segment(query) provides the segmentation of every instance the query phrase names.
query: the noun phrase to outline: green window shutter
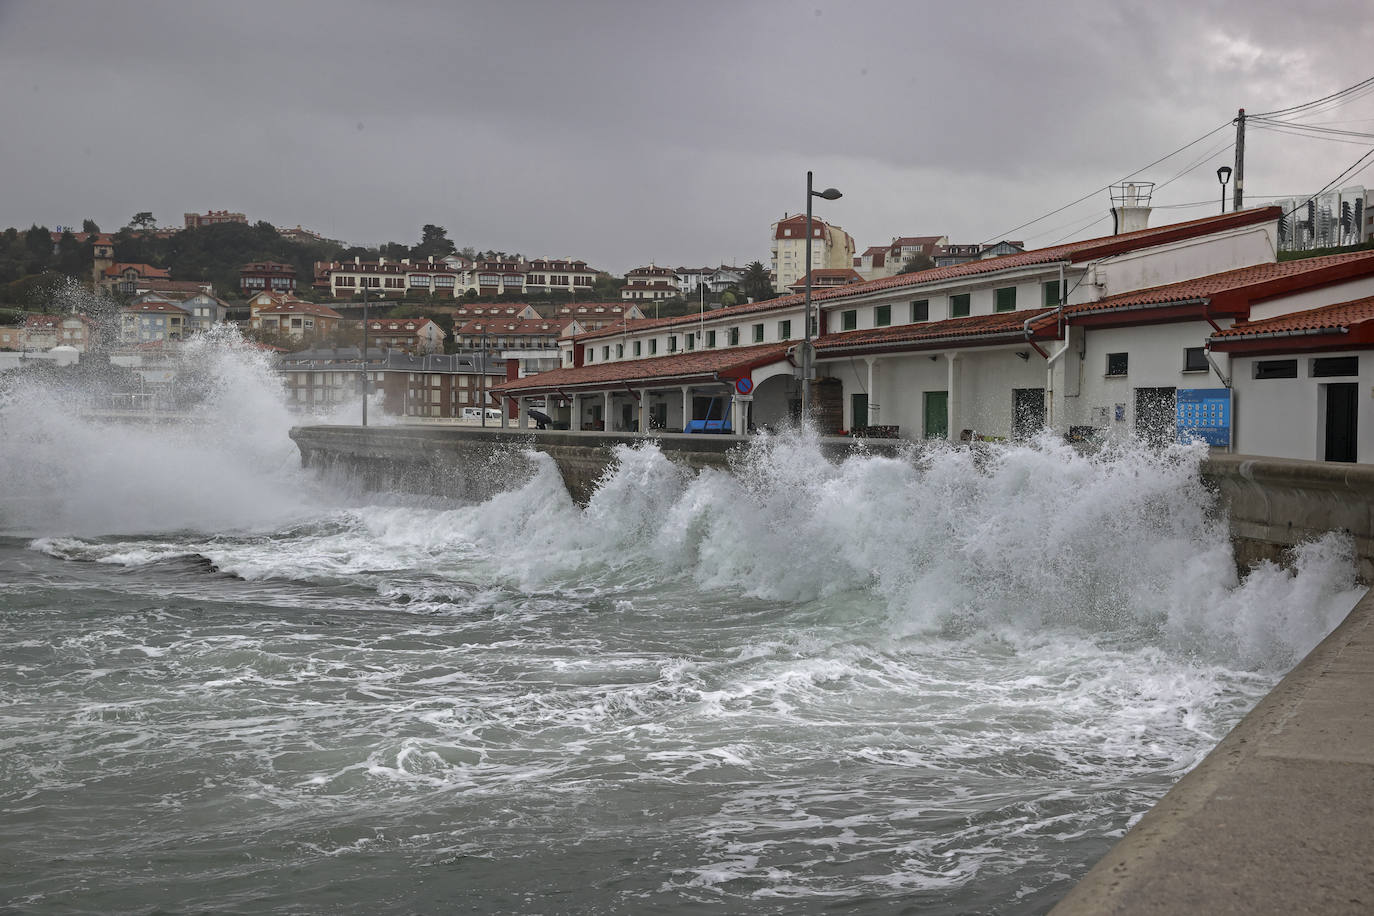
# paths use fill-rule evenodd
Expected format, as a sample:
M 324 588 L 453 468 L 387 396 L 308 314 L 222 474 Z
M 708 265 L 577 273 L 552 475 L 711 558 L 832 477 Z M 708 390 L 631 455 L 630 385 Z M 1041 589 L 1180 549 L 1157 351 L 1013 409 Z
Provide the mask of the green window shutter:
M 957 294 L 950 297 L 950 318 L 967 317 L 970 313 L 970 294 L 967 293 L 963 294 Z
M 1046 306 L 1058 306 L 1060 299 L 1059 280 L 1053 280 L 1043 283 L 1044 296 L 1043 303 Z
M 997 312 L 1003 312 L 1014 311 L 1016 308 L 1016 287 L 1005 287 L 994 290 L 994 310 Z
M 918 300 L 911 303 L 911 321 L 912 323 L 929 321 L 929 300 Z
M 874 313 L 874 318 L 875 326 L 879 327 L 891 325 L 891 305 L 883 305 L 875 308 Z
M 857 329 L 857 310 L 848 310 L 841 313 L 842 325 L 842 330 L 848 331 Z

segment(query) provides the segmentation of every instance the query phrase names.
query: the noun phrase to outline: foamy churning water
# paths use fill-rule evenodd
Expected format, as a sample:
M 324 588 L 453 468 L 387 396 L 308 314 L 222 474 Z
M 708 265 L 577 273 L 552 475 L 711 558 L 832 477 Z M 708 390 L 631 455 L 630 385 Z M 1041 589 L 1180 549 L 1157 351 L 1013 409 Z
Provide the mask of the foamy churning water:
M 687 473 L 650 444 L 620 448 L 587 507 L 573 504 L 546 455 L 510 455 L 531 472 L 523 485 L 471 506 L 332 492 L 300 470 L 277 385 L 261 357 L 230 338 L 194 342 L 213 394 L 187 429 L 99 425 L 31 390 L 0 406 L 0 458 L 27 489 L 0 495 L 0 530 L 24 530 L 33 549 L 71 563 L 71 583 L 0 584 L 16 615 L 0 665 L 0 719 L 18 761 L 8 793 L 43 844 L 43 861 L 9 874 L 31 901 L 98 912 L 106 901 L 86 886 L 151 887 L 129 850 L 157 862 L 158 907 L 262 911 L 336 892 L 340 911 L 448 908 L 455 899 L 484 899 L 486 911 L 676 912 L 706 905 L 796 913 L 840 905 L 886 912 L 908 900 L 940 912 L 1041 910 L 1347 612 L 1357 598 L 1350 544 L 1335 535 L 1298 548 L 1291 571 L 1264 563 L 1238 579 L 1223 521 L 1197 475 L 1201 449 L 1115 450 L 1088 457 L 1050 439 L 974 452 L 937 446 L 897 458 L 859 455 L 831 465 L 807 436 L 764 437 L 739 454 L 732 472 Z M 91 606 L 64 605 L 66 589 L 91 588 Z

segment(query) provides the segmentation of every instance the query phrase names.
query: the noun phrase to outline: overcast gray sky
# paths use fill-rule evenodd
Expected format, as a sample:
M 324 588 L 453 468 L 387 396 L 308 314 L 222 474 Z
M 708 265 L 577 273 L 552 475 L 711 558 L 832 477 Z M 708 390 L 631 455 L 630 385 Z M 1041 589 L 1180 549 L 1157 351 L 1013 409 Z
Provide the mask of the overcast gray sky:
M 361 244 L 418 241 L 422 223 L 443 224 L 456 244 L 548 256 L 574 256 L 619 274 L 634 266 L 767 262 L 770 222 L 805 205 L 805 171 L 845 194 L 815 211 L 854 234 L 860 250 L 899 235 L 947 234 L 955 242 L 984 242 L 1094 190 L 1231 121 L 1238 107 L 1265 112 L 1314 99 L 1374 75 L 1374 17 L 1365 1 L 1324 1 L 967 3 L 606 0 L 468 3 L 429 0 L 260 2 L 0 0 L 0 225 L 79 224 L 88 216 L 110 231 L 149 209 L 161 225 L 180 225 L 183 212 L 223 209 Z M 1253 198 L 1315 192 L 1370 147 L 1251 130 L 1247 135 L 1247 192 Z M 1157 191 L 1152 225 L 1205 215 L 1221 206 L 1215 167 L 1232 161 L 1230 127 L 1138 177 L 1163 183 L 1196 162 L 1197 168 Z M 1104 194 L 1011 235 L 1035 246 L 1111 232 Z M 1310 118 L 1374 133 L 1374 94 Z M 1346 182 L 1374 186 L 1374 168 Z

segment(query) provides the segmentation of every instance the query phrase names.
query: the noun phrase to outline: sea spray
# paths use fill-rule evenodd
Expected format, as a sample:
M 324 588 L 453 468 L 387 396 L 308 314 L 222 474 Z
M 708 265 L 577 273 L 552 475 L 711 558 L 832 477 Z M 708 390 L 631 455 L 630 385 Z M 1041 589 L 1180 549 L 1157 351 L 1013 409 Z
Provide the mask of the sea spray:
M 299 456 L 286 432 L 298 419 L 287 410 L 268 354 L 243 339 L 234 328 L 222 326 L 184 342 L 175 357 L 175 422 L 153 423 L 105 418 L 90 408 L 108 405 L 103 379 L 96 377 L 84 387 L 65 385 L 46 377 L 30 380 L 22 373 L 10 381 L 0 402 L 0 462 L 23 487 L 0 503 L 0 528 L 45 533 L 102 534 L 120 532 L 186 530 L 205 531 L 270 526 L 318 509 L 313 480 L 299 469 Z

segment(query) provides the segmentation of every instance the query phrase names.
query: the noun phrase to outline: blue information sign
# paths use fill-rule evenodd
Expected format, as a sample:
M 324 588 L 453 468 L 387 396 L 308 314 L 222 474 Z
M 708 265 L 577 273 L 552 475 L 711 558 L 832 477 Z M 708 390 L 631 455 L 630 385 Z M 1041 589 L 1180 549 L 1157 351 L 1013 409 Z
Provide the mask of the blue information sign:
M 1224 388 L 1209 389 L 1177 389 L 1176 419 L 1178 440 L 1183 443 L 1201 440 L 1212 446 L 1230 446 L 1232 406 L 1230 389 Z

